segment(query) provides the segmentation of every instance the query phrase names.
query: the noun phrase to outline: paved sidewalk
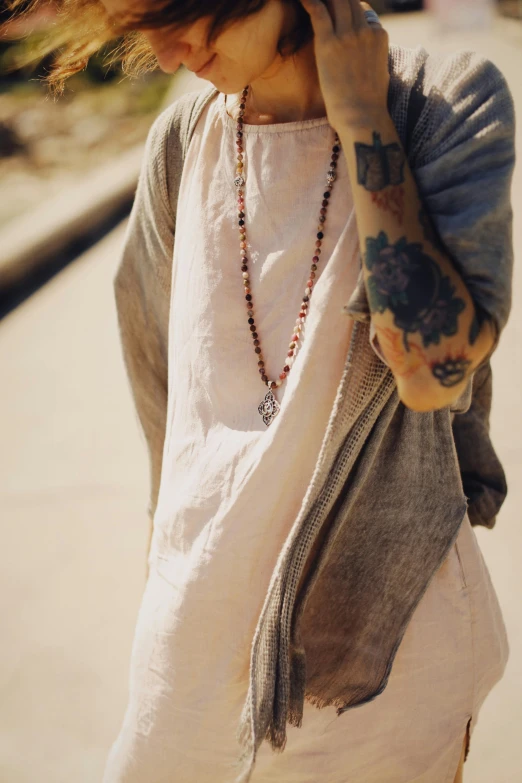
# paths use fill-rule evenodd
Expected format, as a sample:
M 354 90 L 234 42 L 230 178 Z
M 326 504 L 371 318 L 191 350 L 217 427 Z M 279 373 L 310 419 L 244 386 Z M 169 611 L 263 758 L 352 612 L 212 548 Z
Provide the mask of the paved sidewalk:
M 108 746 L 119 725 L 126 696 L 128 657 L 137 607 L 144 583 L 148 523 L 146 514 L 148 469 L 145 450 L 132 405 L 119 346 L 111 283 L 125 227 L 124 223 L 105 240 L 69 266 L 0 323 L 0 361 L 2 369 L 0 420 L 0 513 L 2 529 L 0 611 L 2 634 L 0 649 L 0 777 L 1 783 L 99 783 Z
M 37 273 L 43 267 L 53 262 L 53 257 L 59 255 L 71 244 L 95 233 L 98 227 L 105 222 L 110 214 L 119 211 L 126 202 L 131 202 L 134 195 L 143 154 L 143 145 L 139 144 L 124 153 L 117 159 L 92 172 L 90 176 L 80 179 L 74 187 L 70 186 L 53 198 L 11 221 L 0 232 L 0 292 Z

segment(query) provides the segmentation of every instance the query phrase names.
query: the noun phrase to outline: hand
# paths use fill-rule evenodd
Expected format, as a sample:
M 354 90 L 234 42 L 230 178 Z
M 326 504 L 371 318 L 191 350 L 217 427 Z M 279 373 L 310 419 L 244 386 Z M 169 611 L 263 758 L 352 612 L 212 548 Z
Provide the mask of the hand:
M 300 0 L 303 6 L 310 16 L 314 31 L 314 48 L 320 86 L 330 124 L 339 132 L 342 126 L 368 126 L 373 117 L 388 113 L 387 100 L 389 82 L 388 59 L 389 41 L 387 32 L 380 25 L 367 23 L 364 10 L 371 10 L 370 6 L 357 0 Z

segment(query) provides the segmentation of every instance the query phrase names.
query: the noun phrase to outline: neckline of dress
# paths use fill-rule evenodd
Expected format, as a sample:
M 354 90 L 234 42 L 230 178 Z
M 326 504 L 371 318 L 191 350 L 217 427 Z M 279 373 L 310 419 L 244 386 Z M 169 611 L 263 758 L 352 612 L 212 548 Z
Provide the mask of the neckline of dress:
M 300 130 L 306 130 L 327 125 L 329 124 L 328 117 L 325 117 L 279 123 L 261 124 L 260 125 L 243 123 L 243 133 L 282 133 Z M 226 93 L 219 93 L 218 98 L 218 104 L 221 116 L 228 127 L 236 131 L 236 121 L 228 114 L 226 104 Z

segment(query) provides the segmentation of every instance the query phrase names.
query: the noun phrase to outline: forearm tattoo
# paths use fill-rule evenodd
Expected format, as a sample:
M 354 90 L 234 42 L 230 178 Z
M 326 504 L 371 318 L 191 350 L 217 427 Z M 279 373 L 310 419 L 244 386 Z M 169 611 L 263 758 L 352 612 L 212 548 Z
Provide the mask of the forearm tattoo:
M 455 356 L 447 354 L 441 358 L 430 357 L 422 350 L 432 345 L 439 345 L 442 336 L 451 337 L 458 333 L 459 316 L 466 308 L 465 300 L 455 295 L 456 289 L 449 276 L 443 274 L 437 261 L 425 252 L 422 244 L 410 242 L 404 236 L 394 243 L 390 242 L 386 233 L 381 231 L 377 237 L 367 237 L 366 242 L 365 265 L 368 270 L 367 287 L 369 303 L 372 313 L 384 313 L 387 309 L 392 313 L 394 326 L 402 332 L 402 341 L 400 334 L 387 327 L 376 327 L 380 342 L 384 344 L 384 354 L 392 364 L 397 377 L 409 378 L 423 366 L 429 366 L 432 374 L 442 386 L 449 388 L 458 385 L 464 381 L 472 363 L 463 349 Z M 399 143 L 383 145 L 381 135 L 373 131 L 373 145 L 355 143 L 358 183 L 372 194 L 372 203 L 384 211 L 391 213 L 401 226 L 403 221 L 405 194 L 403 185 L 406 157 Z M 437 252 L 446 255 L 447 251 L 425 208 L 420 209 L 418 216 L 425 238 Z M 475 314 L 469 333 L 469 344 L 473 345 L 478 337 L 481 325 L 480 319 Z M 409 342 L 409 336 L 416 333 L 421 337 L 422 346 Z
M 381 313 L 390 310 L 394 316 L 394 325 L 403 331 L 403 343 L 406 351 L 410 350 L 408 334 L 419 333 L 424 347 L 440 343 L 441 335 L 452 336 L 458 332 L 458 316 L 465 308 L 465 301 L 455 295 L 455 289 L 448 276 L 443 275 L 437 262 L 424 252 L 421 243 L 408 243 L 406 237 L 402 237 L 394 244 L 390 244 L 387 234 L 381 231 L 377 238 L 366 238 L 365 264 L 370 274 L 367 280 L 368 297 L 371 311 Z
M 389 327 L 384 327 L 376 325 L 375 328 L 381 348 L 386 358 L 392 365 L 395 376 L 405 379 L 412 378 L 423 366 L 429 366 L 432 374 L 443 386 L 448 388 L 460 384 L 465 378 L 471 362 L 467 357 L 464 350 L 454 357 L 448 354 L 442 358 L 430 359 L 419 345 L 411 343 L 409 353 L 405 350 L 399 333 Z
M 443 244 L 436 230 L 430 217 L 424 208 L 420 209 L 418 216 L 419 221 L 423 229 L 425 239 L 438 251 L 443 254 L 447 254 L 447 250 Z
M 374 192 L 380 191 L 391 185 L 396 186 L 404 183 L 404 175 L 405 155 L 399 144 L 395 143 L 383 145 L 381 135 L 373 131 L 373 146 L 357 142 L 355 146 L 355 150 L 357 165 L 357 173 L 358 183 L 363 186 L 369 191 Z
M 372 192 L 371 197 L 372 203 L 382 210 L 391 214 L 396 218 L 399 225 L 403 223 L 405 195 L 403 186 L 392 186 L 381 192 Z
M 424 232 L 425 239 L 437 250 L 443 254 L 447 254 L 447 250 L 443 244 L 434 226 L 432 221 L 424 208 L 421 208 L 418 216 Z M 474 314 L 469 333 L 468 341 L 471 346 L 475 344 L 481 330 L 483 320 L 476 311 Z
M 476 310 L 470 327 L 469 336 L 469 341 L 470 345 L 474 345 L 480 333 L 483 319 L 479 317 L 478 313 Z
M 463 355 L 453 358 L 449 356 L 442 360 L 432 362 L 430 366 L 434 377 L 438 379 L 442 386 L 447 387 L 452 387 L 458 385 L 465 379 L 468 369 L 472 363 Z
M 399 332 L 389 327 L 385 327 L 374 324 L 374 327 L 377 334 L 379 344 L 386 359 L 393 367 L 394 376 L 402 378 L 408 379 L 415 375 L 422 367 L 426 365 L 426 357 L 421 347 L 415 343 L 411 343 L 409 352 L 405 351 L 402 339 Z

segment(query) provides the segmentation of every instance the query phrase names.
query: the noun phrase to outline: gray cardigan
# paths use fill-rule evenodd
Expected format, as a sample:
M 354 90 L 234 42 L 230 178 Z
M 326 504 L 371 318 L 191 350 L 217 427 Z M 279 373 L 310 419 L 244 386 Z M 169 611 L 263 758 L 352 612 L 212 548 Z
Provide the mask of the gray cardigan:
M 304 698 L 319 707 L 336 705 L 338 714 L 377 697 L 386 686 L 394 658 L 414 610 L 455 541 L 468 506 L 472 523 L 492 527 L 506 491 L 504 475 L 487 434 L 492 382 L 489 361 L 484 362 L 455 406 L 427 413 L 412 412 L 399 401 L 392 372 L 377 356 L 369 344 L 370 314 L 361 272 L 356 290 L 344 310 L 355 322 L 344 370 L 313 476 L 274 570 L 252 644 L 249 688 L 239 728 L 237 783 L 249 781 L 259 746 L 266 738 L 274 749 L 284 750 L 287 724 L 301 725 Z M 466 51 L 442 59 L 428 54 L 420 47 L 412 51 L 391 45 L 389 109 L 403 143 L 422 198 L 447 249 L 478 306 L 496 324 L 497 342 L 510 313 L 513 253 L 510 192 L 514 160 L 514 107 L 504 78 L 492 63 Z M 139 417 L 150 449 L 152 486 L 149 512 L 153 517 L 158 494 L 166 420 L 168 379 L 167 344 L 171 271 L 178 189 L 185 151 L 201 109 L 216 92 L 212 86 L 201 93 L 186 94 L 163 112 L 151 126 L 135 199 L 114 284 L 123 352 Z

